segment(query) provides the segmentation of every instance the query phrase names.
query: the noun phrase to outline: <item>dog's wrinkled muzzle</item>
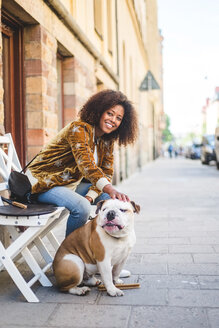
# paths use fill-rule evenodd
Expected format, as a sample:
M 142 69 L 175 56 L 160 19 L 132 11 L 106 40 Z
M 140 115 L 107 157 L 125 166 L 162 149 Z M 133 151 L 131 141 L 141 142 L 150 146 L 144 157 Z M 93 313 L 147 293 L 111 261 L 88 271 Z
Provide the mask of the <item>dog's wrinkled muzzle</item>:
M 108 212 L 106 217 L 108 221 L 111 221 L 115 219 L 116 215 L 115 211 L 113 210 L 112 210 Z
M 110 233 L 110 232 L 114 232 L 120 230 L 122 230 L 124 227 L 121 223 L 114 210 L 110 210 L 109 213 L 108 211 L 104 220 L 105 221 L 103 225 L 102 226 L 103 229 Z

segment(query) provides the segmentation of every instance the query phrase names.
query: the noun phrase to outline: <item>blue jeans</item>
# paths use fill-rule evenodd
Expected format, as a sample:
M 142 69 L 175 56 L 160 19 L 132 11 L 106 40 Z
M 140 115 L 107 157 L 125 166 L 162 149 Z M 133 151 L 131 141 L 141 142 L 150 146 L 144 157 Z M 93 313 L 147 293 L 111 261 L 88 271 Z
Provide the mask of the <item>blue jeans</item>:
M 84 197 L 87 193 L 91 183 L 81 182 L 77 187 L 75 191 L 63 186 L 58 186 L 38 195 L 38 201 L 44 203 L 51 204 L 67 208 L 69 210 L 70 214 L 68 218 L 66 230 L 66 236 L 68 236 L 71 232 L 85 224 L 90 214 L 91 209 L 91 205 L 89 201 Z M 94 206 L 101 200 L 110 199 L 109 194 L 103 193 L 95 199 Z

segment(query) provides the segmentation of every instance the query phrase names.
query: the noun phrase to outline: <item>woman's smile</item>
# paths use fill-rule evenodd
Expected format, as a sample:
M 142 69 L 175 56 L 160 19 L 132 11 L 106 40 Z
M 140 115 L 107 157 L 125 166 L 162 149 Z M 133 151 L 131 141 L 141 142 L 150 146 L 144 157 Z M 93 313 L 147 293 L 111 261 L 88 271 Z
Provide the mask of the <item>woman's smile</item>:
M 122 121 L 124 114 L 124 110 L 123 106 L 119 105 L 117 105 L 105 111 L 102 115 L 100 119 L 99 126 L 96 126 L 95 129 L 95 136 L 98 137 L 99 137 L 106 133 L 107 134 L 108 134 L 116 130 L 120 125 Z
M 110 129 L 114 127 L 114 125 L 108 122 L 105 122 L 106 126 L 110 128 Z

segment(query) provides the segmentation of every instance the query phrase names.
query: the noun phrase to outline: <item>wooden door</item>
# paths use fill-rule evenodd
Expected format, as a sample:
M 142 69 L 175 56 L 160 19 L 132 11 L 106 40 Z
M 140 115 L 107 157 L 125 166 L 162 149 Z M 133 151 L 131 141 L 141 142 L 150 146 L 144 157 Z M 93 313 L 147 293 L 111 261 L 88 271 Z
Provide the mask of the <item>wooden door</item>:
M 4 108 L 4 125 L 6 133 L 11 132 L 21 164 L 24 165 L 25 161 L 25 139 L 24 137 L 25 133 L 24 126 L 25 128 L 24 120 L 23 81 L 23 51 L 22 26 L 7 13 L 3 12 L 2 15 L 2 50 L 3 68 Z

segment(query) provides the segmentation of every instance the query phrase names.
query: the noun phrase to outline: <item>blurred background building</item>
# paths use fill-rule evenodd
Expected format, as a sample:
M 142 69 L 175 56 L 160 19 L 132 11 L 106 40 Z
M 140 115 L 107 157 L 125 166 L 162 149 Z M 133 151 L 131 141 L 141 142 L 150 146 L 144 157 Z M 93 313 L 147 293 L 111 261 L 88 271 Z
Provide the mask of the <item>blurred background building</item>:
M 157 16 L 157 0 L 0 0 L 1 11 L 0 62 L 0 133 L 11 132 L 16 145 L 19 157 L 23 165 L 29 160 L 65 125 L 72 120 L 77 118 L 77 114 L 84 102 L 94 93 L 106 88 L 121 90 L 132 100 L 138 112 L 140 132 L 138 140 L 134 146 L 125 148 L 121 147 L 115 150 L 116 162 L 114 183 L 119 182 L 158 156 L 161 150 L 161 140 L 164 123 L 162 92 L 162 37 L 158 29 Z
M 206 99 L 206 103 L 203 107 L 202 110 L 202 124 L 203 122 L 202 128 L 202 132 L 203 134 L 214 135 L 216 127 L 219 126 L 219 87 L 216 87 L 214 91 L 214 96 Z

